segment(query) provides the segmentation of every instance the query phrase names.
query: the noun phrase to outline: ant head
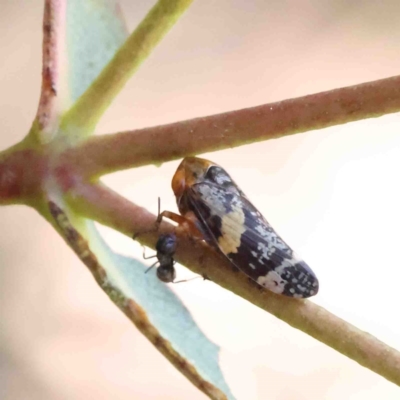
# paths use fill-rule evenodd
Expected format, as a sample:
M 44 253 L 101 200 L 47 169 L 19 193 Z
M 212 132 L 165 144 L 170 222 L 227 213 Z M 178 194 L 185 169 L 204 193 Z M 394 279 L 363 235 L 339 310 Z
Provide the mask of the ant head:
M 160 235 L 160 236 L 156 244 L 156 249 L 157 253 L 173 255 L 175 253 L 177 245 L 177 240 L 176 235 L 171 233 L 172 234 L 168 234 Z
M 175 269 L 172 264 L 168 264 L 170 265 L 165 265 L 159 266 L 156 272 L 158 279 L 166 283 L 170 283 L 174 281 L 176 277 L 176 273 Z

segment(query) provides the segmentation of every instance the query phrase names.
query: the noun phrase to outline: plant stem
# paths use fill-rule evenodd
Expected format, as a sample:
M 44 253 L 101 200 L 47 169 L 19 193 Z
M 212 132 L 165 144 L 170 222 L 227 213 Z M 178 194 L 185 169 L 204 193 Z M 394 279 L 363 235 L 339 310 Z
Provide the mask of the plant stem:
M 108 173 L 149 164 L 157 164 L 190 155 L 229 148 L 264 140 L 272 139 L 307 131 L 379 116 L 400 111 L 400 76 L 372 82 L 264 105 L 150 128 L 93 137 L 65 154 L 70 163 L 79 168 L 81 174 L 89 178 L 95 178 Z
M 56 120 L 58 116 L 56 111 L 59 93 L 58 94 L 59 87 L 60 65 L 60 54 L 63 48 L 62 42 L 65 38 L 65 28 L 66 0 L 46 0 L 44 10 L 43 25 L 42 80 L 41 95 L 38 107 L 36 118 L 30 133 L 39 143 L 45 143 L 49 141 L 54 133 L 57 122 Z
M 310 301 L 293 299 L 273 294 L 267 290 L 263 290 L 243 274 L 233 270 L 230 264 L 210 247 L 201 242 L 195 243 L 178 231 L 179 244 L 176 259 L 198 274 L 205 275 L 214 282 L 238 295 L 296 328 L 306 333 L 394 383 L 400 386 L 400 353 L 366 332 L 362 331 Z M 104 186 L 80 184 L 70 193 L 69 200 L 71 206 L 86 217 L 90 218 L 130 236 L 135 232 L 149 231 L 153 228 L 156 217 L 142 208 L 135 205 Z M 140 235 L 138 239 L 145 244 L 154 247 L 159 232 L 152 233 Z M 161 232 L 172 231 L 173 227 L 169 224 L 164 224 L 161 228 Z
M 184 11 L 189 7 L 193 0 L 159 0 L 144 19 L 117 52 L 111 61 L 63 118 L 61 127 L 65 132 L 78 130 L 87 135 L 92 133 L 101 116 L 132 75 L 149 55 L 158 43 L 171 28 Z

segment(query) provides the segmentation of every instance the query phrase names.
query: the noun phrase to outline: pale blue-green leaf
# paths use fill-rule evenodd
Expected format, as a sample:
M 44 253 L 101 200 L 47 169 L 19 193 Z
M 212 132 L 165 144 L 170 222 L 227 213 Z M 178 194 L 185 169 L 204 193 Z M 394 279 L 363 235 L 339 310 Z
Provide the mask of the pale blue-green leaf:
M 206 337 L 196 324 L 186 308 L 171 290 L 157 279 L 154 273 L 145 274 L 145 265 L 137 260 L 114 253 L 100 235 L 93 222 L 77 215 L 55 194 L 56 201 L 49 199 L 48 204 L 48 210 L 44 210 L 44 216 L 49 219 L 75 252 L 91 271 L 100 285 L 110 296 L 132 319 L 143 327 L 142 331 L 151 340 L 159 338 L 159 343 L 163 343 L 165 347 L 160 347 L 160 351 L 167 351 L 166 356 L 171 357 L 172 362 L 188 376 L 212 398 L 217 399 L 234 399 L 225 381 L 219 365 L 219 348 Z M 187 362 L 182 363 L 182 359 Z
M 219 365 L 219 347 L 210 341 L 199 328 L 186 308 L 180 300 L 168 286 L 157 279 L 154 269 L 147 274 L 143 273 L 147 267 L 137 260 L 114 253 L 100 235 L 91 221 L 87 225 L 89 243 L 90 247 L 106 270 L 108 279 L 112 285 L 120 290 L 126 297 L 131 298 L 146 310 L 148 318 L 164 338 L 170 341 L 175 350 L 179 353 L 193 365 L 204 379 L 219 388 L 230 400 L 234 398 L 225 380 Z
M 70 95 L 70 99 L 73 103 L 88 87 L 114 55 L 116 51 L 127 38 L 128 33 L 119 8 L 118 2 L 114 0 L 67 0 L 67 24 L 66 28 L 67 42 L 68 66 L 68 84 Z

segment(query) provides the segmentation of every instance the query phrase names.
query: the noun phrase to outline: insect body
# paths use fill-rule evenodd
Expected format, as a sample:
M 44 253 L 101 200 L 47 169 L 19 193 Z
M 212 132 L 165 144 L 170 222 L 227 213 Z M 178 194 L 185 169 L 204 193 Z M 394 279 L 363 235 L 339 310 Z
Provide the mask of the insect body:
M 172 187 L 175 194 L 180 215 L 165 211 L 160 215 L 170 218 L 179 223 L 186 223 L 196 236 L 202 236 L 208 243 L 221 251 L 230 261 L 234 265 L 260 285 L 276 293 L 292 297 L 305 298 L 315 295 L 318 291 L 318 281 L 314 273 L 308 266 L 280 237 L 261 214 L 251 203 L 223 168 L 210 161 L 194 157 L 187 157 L 180 164 L 172 180 Z
M 166 283 L 178 283 L 187 282 L 191 280 L 197 279 L 198 277 L 183 280 L 175 281 L 176 275 L 176 271 L 174 265 L 177 262 L 174 260 L 174 256 L 177 246 L 177 238 L 175 234 L 162 234 L 159 238 L 156 244 L 156 255 L 148 257 L 142 256 L 146 259 L 157 257 L 157 261 L 146 270 L 146 273 L 152 268 L 158 264 L 156 274 L 158 279 Z M 203 276 L 204 280 L 208 279 L 204 274 Z
M 157 261 L 153 265 L 149 267 L 146 271 L 147 272 L 152 268 L 158 264 L 157 270 L 156 272 L 158 279 L 166 283 L 174 282 L 176 275 L 175 266 L 174 268 L 175 261 L 173 257 L 175 253 L 177 245 L 177 237 L 173 234 L 160 235 L 160 236 L 156 244 L 156 255 L 149 257 L 143 257 L 146 259 L 157 257 Z

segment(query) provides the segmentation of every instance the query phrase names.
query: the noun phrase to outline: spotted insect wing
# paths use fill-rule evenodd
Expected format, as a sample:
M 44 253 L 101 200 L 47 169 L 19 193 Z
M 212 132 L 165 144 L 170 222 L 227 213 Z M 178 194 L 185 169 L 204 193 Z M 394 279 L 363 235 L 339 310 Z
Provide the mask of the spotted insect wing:
M 261 214 L 251 203 L 223 168 L 210 161 L 194 157 L 187 157 L 182 161 L 175 174 L 172 183 L 172 187 L 176 196 L 178 208 L 182 216 L 194 214 L 205 233 L 204 238 L 208 243 L 221 251 L 230 261 L 234 265 L 260 285 L 276 293 L 292 297 L 305 298 L 315 295 L 318 291 L 319 284 L 315 275 L 308 265 L 285 243 Z

